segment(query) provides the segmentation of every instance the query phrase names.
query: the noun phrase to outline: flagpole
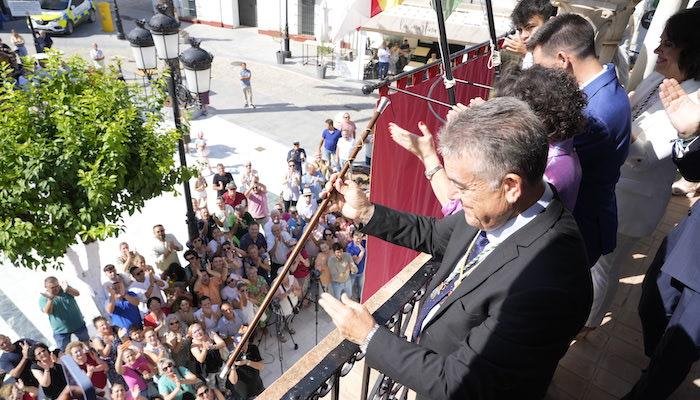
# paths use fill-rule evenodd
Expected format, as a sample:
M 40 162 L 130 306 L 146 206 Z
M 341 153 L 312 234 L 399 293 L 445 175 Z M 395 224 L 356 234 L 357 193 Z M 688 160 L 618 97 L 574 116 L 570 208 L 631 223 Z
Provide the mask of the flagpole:
M 456 104 L 456 99 L 454 89 L 454 85 L 450 55 L 450 52 L 447 40 L 443 10 L 441 0 L 433 0 L 434 8 L 436 13 L 439 32 L 439 44 L 445 79 L 448 83 L 446 83 L 446 88 L 448 95 L 449 102 L 452 106 Z

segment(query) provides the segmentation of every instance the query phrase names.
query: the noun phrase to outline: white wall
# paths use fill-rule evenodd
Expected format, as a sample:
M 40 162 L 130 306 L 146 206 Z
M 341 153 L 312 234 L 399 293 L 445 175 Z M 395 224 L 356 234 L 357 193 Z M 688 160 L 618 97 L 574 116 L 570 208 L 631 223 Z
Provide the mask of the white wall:
M 229 25 L 236 27 L 240 25 L 239 21 L 238 4 L 238 0 L 199 0 L 196 4 L 197 19 L 210 22 L 217 22 L 225 25 Z

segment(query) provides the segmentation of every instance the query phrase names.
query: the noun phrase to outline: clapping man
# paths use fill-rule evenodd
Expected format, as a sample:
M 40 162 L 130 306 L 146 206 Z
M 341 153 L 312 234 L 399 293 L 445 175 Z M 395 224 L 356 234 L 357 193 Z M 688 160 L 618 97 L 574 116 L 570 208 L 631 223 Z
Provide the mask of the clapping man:
M 39 299 L 39 305 L 41 310 L 48 315 L 54 338 L 59 349 L 63 350 L 71 340 L 71 335 L 75 335 L 80 340 L 87 343 L 90 339 L 85 324 L 83 316 L 74 297 L 80 296 L 79 291 L 73 288 L 66 283 L 60 285 L 58 279 L 52 276 L 45 279 L 44 284 L 46 291 L 42 293 Z
M 31 356 L 29 352 L 31 346 L 35 344 L 35 341 L 31 339 L 21 339 L 13 343 L 7 336 L 0 334 L 0 350 L 3 352 L 0 356 L 0 379 L 3 380 L 8 376 L 17 380 L 21 380 L 28 391 L 35 393 L 39 385 L 37 380 L 32 374 L 30 369 L 31 361 Z
M 173 234 L 166 234 L 162 224 L 158 224 L 153 227 L 154 236 L 155 240 L 152 249 L 152 253 L 155 258 L 155 266 L 164 273 L 172 263 L 180 264 L 177 252 L 183 250 L 183 247 Z

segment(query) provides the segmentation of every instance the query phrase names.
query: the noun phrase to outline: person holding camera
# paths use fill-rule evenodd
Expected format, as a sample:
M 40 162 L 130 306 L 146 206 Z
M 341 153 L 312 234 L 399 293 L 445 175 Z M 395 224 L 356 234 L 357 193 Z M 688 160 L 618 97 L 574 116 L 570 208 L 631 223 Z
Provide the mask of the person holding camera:
M 231 368 L 225 386 L 229 390 L 233 393 L 233 399 L 253 399 L 265 390 L 260 374 L 264 367 L 264 363 L 259 350 L 257 346 L 247 341 L 242 346 L 240 358 L 234 363 L 235 367 Z M 248 325 L 243 325 L 238 333 L 242 336 L 248 328 Z M 237 345 L 240 341 L 240 336 L 235 339 Z

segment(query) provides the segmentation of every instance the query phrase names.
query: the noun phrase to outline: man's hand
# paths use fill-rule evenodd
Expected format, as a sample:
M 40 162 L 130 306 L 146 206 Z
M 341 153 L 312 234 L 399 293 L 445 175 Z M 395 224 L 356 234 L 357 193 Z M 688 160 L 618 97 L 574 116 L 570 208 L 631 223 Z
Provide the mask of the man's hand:
M 336 179 L 334 174 L 326 185 L 322 197 L 330 196 L 330 203 L 329 212 L 336 212 L 340 211 L 344 216 L 353 220 L 363 223 L 367 223 L 372 217 L 374 210 L 374 206 L 356 183 L 350 180 L 343 181 Z M 334 185 L 332 188 L 331 183 L 335 179 Z
M 660 86 L 660 97 L 664 107 L 673 125 L 677 130 L 681 138 L 693 137 L 700 127 L 700 104 L 693 102 L 689 96 L 675 79 L 665 79 Z
M 519 35 L 512 35 L 505 38 L 504 37 L 503 48 L 509 51 L 523 55 L 527 53 L 527 48 L 525 42 L 521 39 Z
M 23 358 L 28 359 L 29 357 L 29 353 L 31 346 L 25 341 L 23 341 L 19 343 L 19 344 L 21 348 Z
M 342 302 L 337 300 L 327 293 L 323 293 L 319 299 L 319 303 L 327 313 L 332 318 L 333 322 L 345 338 L 357 344 L 361 344 L 365 339 L 376 323 L 374 319 L 365 306 L 352 300 L 344 293 L 341 297 Z

